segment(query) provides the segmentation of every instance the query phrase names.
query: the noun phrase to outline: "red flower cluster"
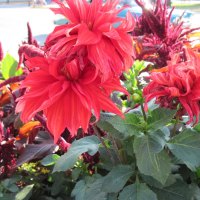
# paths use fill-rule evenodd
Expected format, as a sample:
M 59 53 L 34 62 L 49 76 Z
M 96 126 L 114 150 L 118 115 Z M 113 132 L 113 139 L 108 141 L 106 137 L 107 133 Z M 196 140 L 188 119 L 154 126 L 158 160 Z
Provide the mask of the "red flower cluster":
M 15 148 L 14 144 L 14 140 L 8 140 L 10 141 L 6 141 L 0 142 L 0 180 L 4 178 L 9 176 L 12 172 L 14 168 L 16 165 L 16 157 L 14 149 Z
M 196 53 L 191 50 L 187 49 L 186 54 L 186 61 L 178 63 L 179 59 L 176 59 L 175 62 L 168 66 L 159 70 L 156 70 L 156 72 L 152 72 L 150 77 L 152 81 L 145 87 L 143 93 L 145 97 L 147 102 L 156 97 L 156 103 L 160 104 L 161 106 L 169 108 L 176 109 L 177 105 L 180 104 L 183 111 L 188 114 L 190 118 L 188 123 L 198 123 L 199 119 L 200 109 L 200 71 L 199 67 L 200 59 L 200 55 Z
M 48 36 L 44 48 L 46 52 L 44 56 L 38 56 L 27 59 L 26 64 L 31 71 L 22 83 L 22 88 L 27 88 L 25 95 L 18 99 L 18 103 L 16 108 L 16 112 L 21 112 L 21 120 L 26 121 L 30 120 L 38 112 L 42 110 L 47 119 L 47 127 L 54 136 L 54 141 L 56 142 L 64 130 L 68 128 L 72 135 L 76 135 L 77 129 L 81 127 L 85 131 L 87 131 L 88 126 L 91 115 L 94 114 L 98 121 L 101 109 L 123 116 L 120 110 L 110 99 L 111 93 L 115 90 L 127 93 L 126 90 L 121 86 L 119 77 L 124 70 L 132 66 L 133 60 L 133 50 L 131 36 L 127 33 L 133 30 L 134 26 L 134 21 L 129 13 L 126 19 L 119 18 L 117 14 L 121 11 L 115 8 L 119 1 L 108 0 L 105 4 L 102 0 L 93 0 L 91 4 L 84 0 L 66 0 L 66 5 L 56 0 L 60 7 L 52 10 L 57 14 L 62 14 L 69 20 L 68 24 L 59 26 Z

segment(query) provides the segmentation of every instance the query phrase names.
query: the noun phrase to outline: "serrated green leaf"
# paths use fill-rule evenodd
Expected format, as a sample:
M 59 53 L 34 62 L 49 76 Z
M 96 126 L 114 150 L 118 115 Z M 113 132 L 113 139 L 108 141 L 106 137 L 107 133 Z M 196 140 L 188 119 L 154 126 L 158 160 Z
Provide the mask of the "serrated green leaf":
M 99 177 L 88 177 L 88 179 L 86 180 L 81 180 L 78 182 L 77 183 L 71 194 L 73 198 L 74 196 L 76 200 L 90 200 L 88 199 L 97 200 L 107 200 L 107 194 L 101 190 L 103 181 L 103 178 Z
M 167 179 L 167 180 L 164 185 L 160 184 L 160 182 L 154 179 L 155 178 L 151 176 L 147 176 L 143 174 L 141 174 L 141 176 L 144 182 L 150 186 L 152 187 L 159 188 L 167 187 L 175 183 L 178 175 L 170 174 Z
M 107 114 L 106 115 L 105 113 L 101 115 L 101 119 L 100 120 L 97 124 L 100 128 L 110 133 L 115 137 L 122 139 L 135 135 L 137 136 L 141 135 L 141 131 L 143 130 L 143 126 L 141 125 L 139 116 L 133 113 L 129 113 L 125 114 L 125 119 L 120 118 L 119 116 L 115 116 Z
M 119 165 L 115 167 L 114 167 L 104 178 L 102 189 L 104 191 L 110 193 L 116 193 L 120 191 L 124 186 L 131 176 L 132 176 L 134 172 L 131 166 L 127 165 Z M 109 188 L 107 185 L 109 182 Z
M 15 199 L 16 200 L 26 200 L 30 199 L 31 195 L 32 195 L 32 191 L 34 186 L 34 184 L 30 185 L 29 185 L 24 188 L 19 192 L 16 194 Z
M 148 125 L 147 129 L 151 131 L 155 131 L 159 129 L 160 129 L 171 121 L 173 117 L 176 112 L 176 110 L 173 110 L 161 108 L 158 108 L 154 110 L 150 113 L 150 115 L 147 120 Z
M 195 170 L 196 168 L 200 166 L 200 134 L 199 134 L 195 132 L 190 129 L 186 129 L 181 133 L 170 140 L 167 144 L 167 145 L 170 150 L 174 155 L 188 166 L 191 170 Z
M 134 145 L 134 151 L 136 155 L 137 165 L 141 173 L 145 174 L 145 175 L 154 177 L 154 178 L 160 182 L 160 183 L 165 184 L 166 181 L 170 173 L 170 159 L 166 152 L 164 150 L 158 153 L 156 151 L 157 148 L 155 143 L 152 143 L 149 136 L 145 135 L 145 136 L 137 138 L 135 138 Z
M 53 172 L 60 171 L 65 171 L 73 167 L 77 160 L 79 156 L 83 153 L 87 152 L 91 155 L 94 155 L 98 150 L 100 142 L 98 138 L 97 137 L 93 135 L 93 136 L 84 137 L 84 138 L 74 141 L 67 152 L 58 159 L 54 167 Z
M 142 183 L 135 182 L 137 183 L 133 184 L 132 184 L 125 187 L 119 195 L 119 200 L 157 200 L 156 194 L 151 190 L 148 188 L 146 184 Z
M 60 156 L 56 154 L 49 154 L 51 155 L 47 155 L 46 157 L 41 160 L 41 164 L 44 166 L 49 166 L 54 165 L 56 161 L 60 158 Z
M 172 185 L 171 186 L 158 189 L 159 188 L 152 188 L 153 191 L 157 194 L 157 198 L 160 200 L 191 200 L 193 195 L 188 185 L 188 184 L 185 183 L 179 180 L 177 182 Z
M 7 53 L 3 60 L 2 61 L 1 67 L 2 73 L 3 78 L 6 79 L 10 78 L 11 77 L 21 75 L 23 73 L 21 68 L 17 70 L 18 63 L 15 59 L 15 58 L 11 56 L 11 55 Z

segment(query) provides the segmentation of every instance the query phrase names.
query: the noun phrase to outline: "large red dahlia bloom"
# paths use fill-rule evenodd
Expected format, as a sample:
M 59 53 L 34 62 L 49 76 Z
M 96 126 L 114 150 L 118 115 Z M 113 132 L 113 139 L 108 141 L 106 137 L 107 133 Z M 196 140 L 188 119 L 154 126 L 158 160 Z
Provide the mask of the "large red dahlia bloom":
M 57 26 L 53 32 L 48 37 L 45 43 L 48 55 L 57 58 L 66 58 L 69 60 L 73 59 L 79 51 L 84 52 L 96 67 L 96 69 L 102 71 L 102 77 L 104 80 L 108 79 L 111 72 L 119 75 L 124 70 L 132 66 L 133 62 L 134 50 L 131 37 L 128 33 L 134 29 L 135 22 L 131 14 L 128 12 L 126 19 L 117 16 L 122 9 L 116 9 L 119 0 L 108 0 L 103 4 L 103 0 L 93 0 L 91 4 L 84 0 L 65 0 L 67 4 L 64 4 L 58 0 L 53 0 L 61 7 L 51 9 L 57 14 L 62 14 L 69 20 L 69 24 Z
M 21 118 L 24 122 L 30 120 L 38 111 L 43 111 L 47 119 L 47 128 L 53 133 L 55 142 L 56 142 L 66 127 L 71 132 L 72 136 L 76 135 L 77 129 L 81 127 L 86 133 L 92 112 L 98 120 L 101 110 L 105 110 L 123 116 L 121 112 L 110 99 L 110 95 L 113 90 L 125 92 L 127 91 L 121 86 L 118 78 L 110 77 L 110 79 L 103 83 L 96 72 L 95 67 L 86 59 L 75 59 L 69 62 L 62 60 L 54 60 L 40 57 L 29 58 L 26 63 L 30 70 L 34 70 L 26 77 L 21 86 L 27 88 L 25 95 L 18 99 L 18 102 L 16 108 L 16 112 L 21 112 Z
M 143 93 L 145 97 L 147 102 L 156 97 L 156 103 L 159 103 L 161 106 L 169 108 L 176 109 L 177 105 L 180 104 L 183 110 L 188 114 L 190 118 L 188 123 L 198 123 L 199 119 L 200 107 L 200 72 L 199 67 L 200 59 L 199 55 L 193 52 L 188 50 L 187 55 L 187 61 L 175 64 L 172 64 L 164 68 L 159 71 L 151 73 L 150 77 L 152 81 L 145 87 Z

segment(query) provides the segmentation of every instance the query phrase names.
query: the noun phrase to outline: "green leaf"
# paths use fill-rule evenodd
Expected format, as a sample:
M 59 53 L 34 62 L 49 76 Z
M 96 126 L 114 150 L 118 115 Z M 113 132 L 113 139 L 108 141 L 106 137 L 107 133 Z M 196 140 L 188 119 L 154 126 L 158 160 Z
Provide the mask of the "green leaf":
M 0 200 L 16 200 L 13 194 L 7 194 L 7 193 L 3 195 L 4 196 L 0 198 Z
M 160 182 L 154 179 L 155 178 L 151 176 L 147 176 L 143 174 L 141 174 L 141 176 L 144 182 L 150 186 L 157 188 L 160 188 L 167 187 L 175 183 L 177 178 L 177 175 L 171 174 L 169 175 L 164 185 L 160 184 Z
M 145 175 L 154 177 L 154 178 L 160 182 L 160 183 L 165 184 L 166 181 L 170 173 L 170 159 L 165 151 L 163 149 L 161 152 L 157 153 L 157 148 L 156 143 L 152 142 L 149 136 L 145 135 L 145 136 L 137 138 L 135 138 L 134 145 L 134 151 L 136 155 L 137 165 L 141 173 Z
M 52 154 L 48 155 L 44 158 L 41 160 L 41 164 L 44 166 L 50 166 L 55 164 L 56 162 L 60 157 L 59 155 L 55 154 Z
M 118 163 L 120 164 L 115 152 L 112 148 L 109 149 L 110 153 L 112 156 L 114 160 L 114 164 L 112 161 L 111 163 L 111 158 L 109 154 L 108 154 L 106 149 L 105 148 L 101 148 L 100 146 L 99 150 L 100 156 L 100 163 L 98 165 L 99 167 L 107 170 L 108 171 L 110 171 L 113 167 L 115 165 Z
M 118 198 L 118 193 L 109 193 L 107 196 L 107 200 L 118 200 L 118 199 L 117 196 Z
M 150 147 L 151 145 L 151 149 L 154 153 L 158 153 L 163 150 L 164 147 L 166 143 L 165 136 L 161 130 L 158 130 L 154 132 L 148 135 L 150 136 L 148 136 Z
M 194 200 L 200 200 L 200 190 L 199 186 L 195 184 L 191 184 L 190 186 L 192 197 L 193 195 Z
M 139 71 L 140 72 L 144 69 L 145 69 L 147 65 L 148 64 L 143 61 L 137 60 L 135 60 L 133 70 L 134 70 L 136 74 L 134 75 L 138 76 L 139 75 Z
M 72 177 L 72 180 L 75 181 L 78 179 L 82 171 L 80 168 L 76 168 L 72 170 L 72 175 L 71 173 Z
M 3 60 L 2 59 L 1 71 L 2 69 L 2 74 L 4 79 L 7 79 L 11 77 L 21 75 L 23 73 L 21 68 L 17 70 L 18 63 L 15 59 L 15 58 L 11 56 L 11 55 L 7 53 Z
M 32 195 L 32 191 L 34 186 L 34 184 L 30 185 L 29 185 L 22 189 L 20 192 L 16 194 L 15 199 L 16 200 L 26 200 L 30 199 L 31 195 Z
M 194 128 L 195 131 L 200 132 L 200 123 L 198 123 Z
M 179 180 L 177 182 L 172 185 L 168 187 L 160 188 L 152 188 L 152 190 L 156 193 L 159 200 L 191 200 L 193 195 L 190 189 L 187 184 Z
M 57 172 L 59 173 L 55 173 L 52 175 L 53 181 L 53 183 L 51 187 L 51 195 L 54 196 L 61 195 L 62 191 L 64 191 L 65 190 L 68 183 L 67 177 L 64 172 Z
M 167 145 L 170 150 L 174 155 L 188 166 L 191 170 L 195 170 L 196 168 L 200 166 L 200 134 L 199 134 L 195 132 L 190 129 L 186 129 L 181 133 L 170 140 L 167 144 Z
M 136 182 L 135 184 L 132 184 L 125 187 L 122 192 L 120 192 L 119 196 L 119 200 L 157 200 L 156 194 L 151 190 L 148 188 L 146 184 Z
M 156 109 L 151 112 L 150 111 L 150 115 L 147 120 L 148 126 L 148 130 L 152 131 L 156 131 L 156 130 L 160 129 L 171 121 L 173 117 L 176 112 L 176 110 L 173 110 L 161 108 L 158 108 Z
M 74 196 L 76 200 L 91 200 L 89 199 L 96 200 L 107 200 L 107 194 L 101 190 L 103 182 L 103 178 L 102 178 L 98 176 L 94 176 L 90 177 L 86 177 L 88 178 L 85 180 L 81 180 L 78 182 L 77 183 L 71 194 L 73 198 Z
M 133 174 L 134 172 L 131 166 L 127 165 L 119 165 L 115 167 L 104 177 L 104 179 L 102 189 L 104 191 L 108 193 L 116 193 L 120 191 L 124 186 L 129 179 Z M 108 188 L 108 184 L 109 182 L 109 186 Z
M 74 141 L 68 151 L 58 159 L 54 167 L 53 172 L 60 171 L 65 171 L 73 167 L 77 160 L 79 156 L 83 153 L 87 152 L 91 155 L 94 155 L 98 150 L 100 142 L 98 138 L 97 137 L 93 135 L 93 136 L 84 137 L 84 138 Z
M 122 139 L 124 139 L 130 136 L 136 135 L 137 136 L 141 135 L 141 131 L 143 130 L 143 125 L 141 125 L 139 116 L 138 115 L 133 113 L 129 113 L 125 114 L 125 119 L 123 119 L 118 116 L 114 115 L 115 116 L 106 113 L 102 113 L 104 114 L 101 114 L 101 118 L 100 120 L 97 124 L 100 128 L 110 133 L 115 137 Z
M 13 177 L 5 179 L 6 180 L 1 181 L 2 186 L 9 191 L 14 193 L 19 191 L 19 189 L 15 183 L 19 180 L 20 180 L 21 176 L 13 176 Z

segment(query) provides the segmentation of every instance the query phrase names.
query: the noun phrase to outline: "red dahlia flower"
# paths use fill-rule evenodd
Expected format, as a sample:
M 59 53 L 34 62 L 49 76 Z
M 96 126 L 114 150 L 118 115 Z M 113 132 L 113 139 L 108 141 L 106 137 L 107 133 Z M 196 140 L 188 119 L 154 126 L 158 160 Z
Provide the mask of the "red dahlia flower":
M 131 14 L 128 12 L 126 19 L 117 16 L 122 9 L 116 9 L 119 0 L 108 0 L 103 4 L 103 0 L 93 0 L 91 4 L 84 0 L 66 0 L 67 6 L 58 0 L 53 0 L 61 7 L 51 9 L 57 14 L 62 14 L 69 20 L 69 24 L 57 26 L 53 32 L 48 37 L 45 43 L 48 55 L 57 58 L 66 58 L 69 60 L 73 59 L 79 51 L 87 55 L 90 61 L 94 64 L 96 68 L 102 72 L 102 78 L 105 80 L 109 78 L 109 75 L 112 71 L 118 75 L 122 73 L 122 71 L 132 66 L 134 53 L 131 36 L 127 33 L 133 30 L 135 22 Z
M 41 57 L 33 57 L 35 58 L 30 58 L 26 64 L 29 68 L 33 70 L 22 83 L 22 87 L 26 87 L 27 91 L 23 97 L 19 98 L 16 108 L 16 112 L 21 112 L 21 119 L 24 121 L 29 121 L 38 111 L 43 111 L 47 119 L 47 128 L 53 133 L 55 143 L 66 127 L 70 131 L 72 136 L 76 135 L 77 129 L 81 126 L 86 133 L 92 112 L 99 120 L 100 110 L 105 110 L 123 116 L 121 112 L 110 99 L 110 95 L 113 90 L 125 92 L 127 91 L 121 86 L 118 78 L 112 77 L 103 83 L 96 72 L 95 67 L 87 59 L 75 59 L 69 62 L 65 60 L 54 60 Z M 84 64 L 84 67 L 81 65 Z
M 199 55 L 193 52 L 188 50 L 187 55 L 187 61 L 175 64 L 170 65 L 164 68 L 161 68 L 160 73 L 158 69 L 157 72 L 152 72 L 150 77 L 152 81 L 145 87 L 143 93 L 145 97 L 147 102 L 156 97 L 156 102 L 160 104 L 161 106 L 170 108 L 175 109 L 179 103 L 187 114 L 189 115 L 190 119 L 187 123 L 198 123 L 199 119 L 200 107 L 200 72 L 199 67 L 200 59 Z M 193 120 L 195 116 L 195 121 Z

